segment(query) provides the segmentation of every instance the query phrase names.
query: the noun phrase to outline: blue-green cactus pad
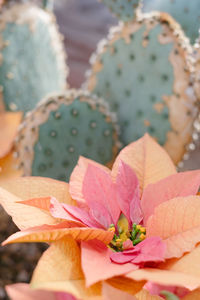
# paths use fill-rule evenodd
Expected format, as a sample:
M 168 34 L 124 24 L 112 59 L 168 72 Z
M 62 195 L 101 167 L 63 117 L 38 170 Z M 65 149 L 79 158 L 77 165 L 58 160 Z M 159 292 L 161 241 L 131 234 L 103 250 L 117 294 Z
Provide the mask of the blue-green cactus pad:
M 143 12 L 157 11 L 166 12 L 170 14 L 182 27 L 186 34 L 190 39 L 193 44 L 197 38 L 199 37 L 200 20 L 200 1 L 198 0 L 172 0 L 174 1 L 168 0 L 142 0 L 143 2 Z
M 7 110 L 13 110 L 26 112 L 34 108 L 38 101 L 51 92 L 59 91 L 64 89 L 66 85 L 66 78 L 65 59 L 62 50 L 61 40 L 52 16 L 48 13 L 39 8 L 34 7 L 34 21 L 27 21 L 22 24 L 17 24 L 18 19 L 20 19 L 22 14 L 26 15 L 30 11 L 31 5 L 18 5 L 17 3 L 16 7 L 21 7 L 21 10 L 17 10 L 16 22 L 5 22 L 5 27 L 0 32 L 0 40 L 2 40 L 2 47 L 0 47 L 0 55 L 3 59 L 0 62 L 0 84 L 3 88 L 3 98 L 5 102 Z M 11 15 L 14 8 L 13 6 L 2 13 L 1 17 L 6 19 L 6 15 L 11 9 Z
M 187 65 L 186 58 L 181 45 L 181 40 L 177 39 L 174 35 L 171 28 L 166 21 L 160 21 L 153 18 L 139 22 L 126 23 L 120 27 L 111 30 L 108 41 L 100 44 L 100 47 L 92 58 L 92 68 L 88 75 L 86 85 L 88 89 L 109 102 L 111 111 L 117 112 L 121 132 L 120 139 L 126 145 L 135 140 L 142 137 L 146 131 L 151 135 L 156 138 L 161 145 L 165 145 L 173 135 L 173 139 L 176 140 L 175 135 L 180 136 L 184 128 L 188 128 L 187 136 L 179 143 L 181 148 L 180 152 L 183 152 L 183 146 L 191 135 L 192 121 L 186 119 L 191 113 L 190 109 L 194 104 L 192 98 L 187 98 L 186 91 L 189 85 L 189 79 L 190 75 L 186 70 Z M 177 109 L 182 111 L 182 115 L 177 122 Z M 177 99 L 181 98 L 178 105 L 180 105 L 180 110 L 177 105 Z M 183 74 L 185 74 L 186 81 L 182 82 Z M 185 104 L 191 102 L 190 108 Z M 173 149 L 173 155 L 178 156 Z M 175 148 L 173 143 L 171 148 Z
M 101 57 L 103 68 L 96 76 L 97 83 L 94 92 L 108 100 L 111 106 L 111 111 L 118 111 L 119 120 L 122 130 L 121 138 L 123 143 L 127 144 L 143 136 L 146 131 L 155 136 L 162 145 L 165 141 L 167 132 L 171 129 L 168 117 L 168 109 L 166 105 L 162 112 L 158 113 L 154 108 L 155 103 L 164 103 L 162 99 L 162 95 L 168 95 L 172 94 L 174 76 L 172 66 L 169 62 L 169 55 L 173 46 L 172 44 L 162 45 L 158 42 L 158 36 L 162 31 L 161 25 L 157 25 L 149 34 L 149 44 L 145 49 L 142 45 L 144 33 L 146 29 L 144 25 L 132 36 L 129 44 L 122 38 L 118 39 Z M 151 123 L 149 127 L 145 126 L 145 120 Z M 110 50 L 114 45 L 114 51 Z
M 24 128 L 21 134 L 26 137 L 22 140 L 22 144 L 17 146 L 22 154 L 21 159 L 26 157 L 27 152 L 34 151 L 34 155 L 31 168 L 31 175 L 48 177 L 65 181 L 69 179 L 70 174 L 75 166 L 80 155 L 90 158 L 102 164 L 106 164 L 112 161 L 116 144 L 116 133 L 114 125 L 104 106 L 89 96 L 75 96 L 73 103 L 59 102 L 59 98 L 50 98 L 25 119 Z M 37 123 L 43 113 L 42 111 L 48 109 L 48 105 L 51 105 L 53 101 L 57 102 L 58 107 L 50 111 L 47 120 L 36 128 L 34 127 L 34 123 Z M 32 125 L 38 132 L 38 138 L 34 146 L 29 145 L 29 135 L 32 129 Z M 71 96 L 61 96 L 69 101 Z M 28 124 L 32 123 L 31 128 Z M 92 105 L 88 102 L 92 101 Z M 28 163 L 27 160 L 23 163 Z M 27 174 L 26 169 L 24 174 Z
M 124 21 L 129 21 L 133 19 L 135 14 L 135 11 L 138 6 L 139 2 L 139 0 L 101 0 L 102 2 L 106 4 L 113 13 L 120 19 Z

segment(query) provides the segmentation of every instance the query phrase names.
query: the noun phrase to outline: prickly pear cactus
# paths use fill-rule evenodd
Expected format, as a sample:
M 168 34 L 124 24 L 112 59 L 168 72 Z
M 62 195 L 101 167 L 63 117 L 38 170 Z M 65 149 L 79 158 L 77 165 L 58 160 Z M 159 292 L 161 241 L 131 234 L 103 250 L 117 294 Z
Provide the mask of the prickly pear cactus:
M 182 27 L 186 34 L 190 39 L 193 44 L 198 36 L 198 32 L 200 27 L 200 1 L 198 0 L 172 0 L 174 1 L 168 0 L 142 0 L 142 4 L 143 6 L 142 11 L 146 13 L 146 12 L 157 11 L 166 12 L 170 14 Z
M 124 21 L 129 21 L 133 19 L 135 15 L 136 10 L 140 1 L 140 0 L 101 0 L 102 2 L 108 6 L 112 13 L 113 13 L 120 19 Z
M 194 51 L 193 55 L 195 63 L 195 89 L 199 99 L 200 99 L 200 37 L 199 37 L 194 46 Z
M 87 81 L 85 85 L 88 89 L 109 102 L 111 111 L 117 112 L 118 117 L 121 130 L 121 140 L 125 145 L 137 139 L 147 132 L 156 138 L 159 143 L 164 145 L 176 164 L 181 159 L 185 151 L 185 145 L 190 141 L 192 133 L 192 125 L 197 113 L 197 109 L 195 106 L 196 97 L 190 80 L 191 76 L 192 64 L 189 60 L 189 54 L 193 51 L 179 28 L 173 20 L 165 15 L 159 14 L 155 14 L 137 21 L 130 22 L 111 29 L 108 39 L 100 42 L 98 49 L 91 59 L 92 66 L 87 75 Z
M 100 100 L 86 92 L 70 90 L 64 94 L 50 97 L 42 101 L 35 110 L 27 114 L 19 132 L 16 143 L 16 149 L 19 156 L 19 161 L 25 175 L 32 175 L 48 177 L 61 180 L 68 180 L 71 173 L 77 162 L 79 156 L 83 155 L 103 164 L 106 164 L 112 161 L 116 152 L 118 146 L 117 133 L 114 117 L 109 113 L 107 107 L 102 100 Z
M 50 13 L 30 3 L 20 3 L 16 2 L 16 4 L 11 3 L 3 7 L 0 13 L 0 93 L 3 98 L 6 105 L 6 109 L 12 111 L 22 111 L 26 112 L 34 108 L 38 101 L 49 93 L 63 90 L 66 86 L 67 69 L 65 63 L 65 56 L 60 35 L 58 31 L 54 16 Z

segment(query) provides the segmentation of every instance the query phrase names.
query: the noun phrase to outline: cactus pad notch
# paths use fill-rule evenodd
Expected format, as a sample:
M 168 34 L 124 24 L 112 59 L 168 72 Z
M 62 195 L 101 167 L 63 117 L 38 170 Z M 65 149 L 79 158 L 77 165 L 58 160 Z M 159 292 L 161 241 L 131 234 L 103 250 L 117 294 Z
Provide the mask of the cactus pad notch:
M 100 42 L 97 51 L 91 58 L 92 69 L 87 73 L 87 80 L 85 86 L 92 92 L 105 99 L 110 105 L 111 111 L 117 112 L 121 133 L 120 139 L 124 144 L 128 144 L 142 136 L 146 132 L 155 137 L 160 144 L 163 145 L 171 156 L 176 164 L 180 161 L 185 152 L 185 146 L 190 142 L 193 129 L 192 125 L 197 114 L 197 109 L 195 105 L 196 98 L 191 81 L 191 73 L 193 66 L 190 60 L 192 49 L 180 28 L 172 19 L 164 14 L 157 13 L 144 18 L 123 24 L 122 23 L 117 27 L 111 28 L 108 39 Z
M 30 3 L 9 3 L 1 9 L 0 32 L 0 96 L 3 97 L 7 110 L 12 111 L 22 111 L 26 112 L 34 108 L 37 103 L 49 93 L 61 91 L 66 88 L 66 80 L 68 72 L 65 61 L 66 60 L 60 34 L 59 34 L 54 15 Z
M 191 43 L 194 43 L 197 38 L 198 38 L 200 25 L 200 1 L 198 0 L 172 0 L 174 1 L 166 0 L 142 0 L 142 12 L 147 13 L 152 11 L 156 11 L 165 12 L 171 15 L 181 26 L 185 33 L 190 39 Z
M 70 90 L 63 94 L 55 95 L 45 99 L 41 102 L 35 110 L 27 114 L 21 126 L 15 145 L 19 158 L 19 163 L 23 169 L 24 175 L 28 175 L 48 177 L 65 181 L 69 179 L 70 174 L 75 166 L 80 155 L 90 158 L 102 164 L 108 164 L 113 160 L 119 145 L 117 138 L 117 128 L 114 116 L 108 112 L 107 106 L 102 100 L 93 95 L 93 96 L 86 92 Z
M 134 17 L 139 4 L 140 0 L 99 0 L 102 2 L 106 5 L 107 5 L 111 12 L 116 15 L 118 19 L 119 19 L 126 22 L 132 20 Z

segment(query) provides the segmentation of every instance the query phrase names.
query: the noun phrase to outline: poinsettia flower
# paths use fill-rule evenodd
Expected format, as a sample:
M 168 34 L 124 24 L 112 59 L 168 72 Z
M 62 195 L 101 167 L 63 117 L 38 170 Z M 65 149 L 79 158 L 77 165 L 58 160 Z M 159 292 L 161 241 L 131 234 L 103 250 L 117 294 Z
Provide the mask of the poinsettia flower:
M 17 129 L 21 121 L 22 117 L 22 113 L 20 112 L 6 112 L 0 108 L 0 139 L 1 143 L 0 150 L 0 181 L 9 179 L 17 177 L 21 175 L 21 171 L 16 171 L 15 166 L 16 162 L 11 152 L 14 140 L 15 137 L 17 133 Z M 0 102 L 0 106 L 1 108 L 1 104 Z
M 4 184 L 0 192 L 0 202 L 21 230 L 6 240 L 4 244 L 16 242 L 38 242 L 43 241 L 52 243 L 49 249 L 44 253 L 37 266 L 32 279 L 32 286 L 39 288 L 58 289 L 71 293 L 78 298 L 89 293 L 99 295 L 101 288 L 101 282 L 106 280 L 110 284 L 134 294 L 140 290 L 146 281 L 154 282 L 162 285 L 185 287 L 192 291 L 200 286 L 200 274 L 197 266 L 200 259 L 200 249 L 198 245 L 200 241 L 200 197 L 196 195 L 199 189 L 200 171 L 193 171 L 182 173 L 177 173 L 175 167 L 166 152 L 146 134 L 142 139 L 129 145 L 120 152 L 111 170 L 87 159 L 81 157 L 71 176 L 69 185 L 48 179 L 40 178 L 23 178 Z M 75 286 L 74 277 L 78 282 Z

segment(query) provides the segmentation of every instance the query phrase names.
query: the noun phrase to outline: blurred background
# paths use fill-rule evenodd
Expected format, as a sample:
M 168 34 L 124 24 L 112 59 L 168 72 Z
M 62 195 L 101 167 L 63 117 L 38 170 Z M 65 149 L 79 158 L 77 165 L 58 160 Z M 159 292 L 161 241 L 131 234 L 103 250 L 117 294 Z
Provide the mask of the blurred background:
M 72 87 L 80 87 L 84 80 L 84 73 L 89 67 L 89 59 L 93 51 L 95 51 L 98 41 L 106 37 L 110 26 L 118 23 L 117 22 L 116 18 L 112 16 L 105 5 L 96 0 L 60 0 L 55 2 L 55 12 L 60 29 L 60 30 L 64 37 L 64 41 L 68 58 L 68 62 L 70 70 L 69 82 Z

